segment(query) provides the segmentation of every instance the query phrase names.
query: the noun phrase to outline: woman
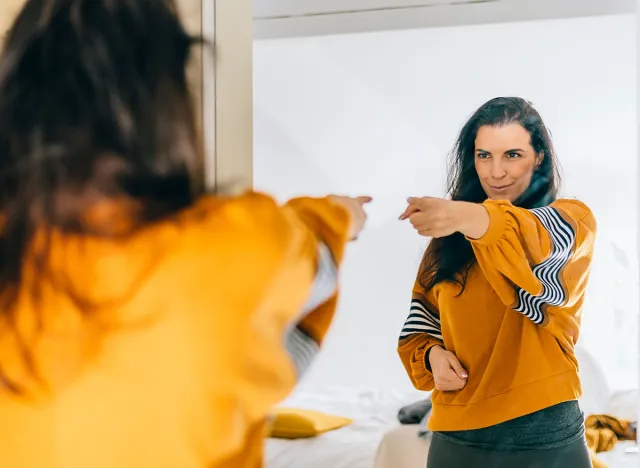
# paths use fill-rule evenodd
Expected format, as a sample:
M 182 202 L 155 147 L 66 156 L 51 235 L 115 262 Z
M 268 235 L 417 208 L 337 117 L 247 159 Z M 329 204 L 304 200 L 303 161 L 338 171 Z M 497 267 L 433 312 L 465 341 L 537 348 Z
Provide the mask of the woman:
M 579 334 L 580 316 L 592 255 L 597 222 L 588 208 L 578 200 L 556 199 L 558 183 L 555 156 L 548 131 L 536 109 L 520 98 L 495 98 L 479 108 L 462 130 L 457 141 L 449 182 L 450 200 L 435 198 L 412 198 L 400 219 L 408 219 L 420 235 L 432 237 L 414 287 L 411 310 L 400 336 L 399 355 L 414 385 L 420 390 L 432 391 L 433 408 L 428 426 L 434 433 L 428 459 L 428 468 L 506 467 L 529 468 L 591 468 L 584 436 L 584 420 L 577 399 L 582 395 L 574 349 Z
M 332 320 L 336 302 L 336 274 L 346 243 L 363 228 L 365 198 L 299 198 L 281 207 L 265 195 L 251 193 L 235 198 L 209 195 L 203 190 L 200 154 L 185 69 L 195 39 L 188 36 L 177 17 L 174 0 L 28 0 L 9 31 L 0 60 L 0 300 L 0 466 L 10 468 L 188 468 L 261 466 L 261 450 L 269 408 L 286 396 L 317 351 Z

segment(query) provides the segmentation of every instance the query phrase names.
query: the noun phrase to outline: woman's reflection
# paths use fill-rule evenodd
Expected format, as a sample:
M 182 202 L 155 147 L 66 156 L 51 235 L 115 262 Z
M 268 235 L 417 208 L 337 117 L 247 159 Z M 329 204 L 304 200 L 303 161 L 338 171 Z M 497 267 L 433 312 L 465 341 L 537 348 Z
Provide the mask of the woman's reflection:
M 428 468 L 511 467 L 552 467 L 591 468 L 584 436 L 584 419 L 577 400 L 582 394 L 574 348 L 579 334 L 581 310 L 593 252 L 596 222 L 589 208 L 575 199 L 556 199 L 559 182 L 554 151 L 548 130 L 532 105 L 521 98 L 496 98 L 481 106 L 463 128 L 455 145 L 448 186 L 452 200 L 426 197 L 411 199 L 400 219 L 408 219 L 420 235 L 433 237 L 425 255 L 413 289 L 411 309 L 399 339 L 399 355 L 416 388 L 433 391 L 433 409 L 428 427 L 434 432 L 428 459 Z

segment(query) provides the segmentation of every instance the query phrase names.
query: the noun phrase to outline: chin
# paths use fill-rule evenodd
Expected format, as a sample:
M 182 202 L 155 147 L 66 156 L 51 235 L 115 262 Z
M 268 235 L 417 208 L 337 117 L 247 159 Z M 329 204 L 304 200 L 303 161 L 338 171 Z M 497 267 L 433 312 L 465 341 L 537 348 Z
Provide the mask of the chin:
M 488 197 L 489 199 L 494 200 L 507 201 L 511 203 L 512 203 L 518 198 L 508 194 L 489 194 Z

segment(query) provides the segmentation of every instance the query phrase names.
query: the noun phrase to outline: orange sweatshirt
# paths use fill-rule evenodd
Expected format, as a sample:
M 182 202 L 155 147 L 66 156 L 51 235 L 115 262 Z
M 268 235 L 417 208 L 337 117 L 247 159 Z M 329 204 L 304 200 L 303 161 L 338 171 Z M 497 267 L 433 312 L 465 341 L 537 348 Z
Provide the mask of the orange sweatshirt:
M 332 320 L 336 303 L 337 269 L 342 259 L 350 222 L 348 211 L 326 199 L 296 199 L 281 207 L 265 195 L 249 194 L 234 199 L 207 197 L 175 219 L 152 225 L 125 239 L 102 239 L 53 234 L 49 269 L 56 276 L 40 278 L 42 309 L 37 308 L 28 290 L 33 268 L 25 265 L 25 278 L 17 309 L 18 336 L 11 330 L 4 315 L 0 322 L 0 368 L 7 381 L 29 394 L 22 398 L 0 388 L 0 465 L 4 468 L 260 468 L 266 417 L 270 409 L 290 392 L 315 355 Z M 92 306 L 93 313 L 85 319 L 68 291 L 74 291 Z M 43 387 L 28 370 L 20 343 L 30 350 Z M 42 333 L 34 333 L 38 316 L 42 318 Z
M 582 393 L 574 349 L 579 333 L 581 311 L 588 279 L 596 231 L 596 222 L 590 210 L 577 200 L 562 199 L 546 207 L 529 210 L 515 207 L 508 202 L 488 200 L 483 203 L 490 216 L 490 227 L 482 239 L 470 240 L 477 260 L 469 273 L 465 290 L 459 297 L 460 286 L 441 282 L 427 292 L 415 281 L 410 312 L 399 339 L 399 355 L 415 388 L 432 391 L 433 408 L 428 427 L 434 431 L 472 430 L 487 427 L 537 411 L 562 402 L 578 399 Z M 426 351 L 438 344 L 455 354 L 469 374 L 466 386 L 459 392 L 442 392 L 434 389 L 433 377 L 425 364 Z

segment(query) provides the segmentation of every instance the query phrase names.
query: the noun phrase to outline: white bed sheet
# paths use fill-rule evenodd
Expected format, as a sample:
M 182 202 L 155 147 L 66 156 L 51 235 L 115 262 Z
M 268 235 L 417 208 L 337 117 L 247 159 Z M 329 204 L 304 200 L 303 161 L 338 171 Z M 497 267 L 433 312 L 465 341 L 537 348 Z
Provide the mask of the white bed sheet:
M 637 418 L 638 404 L 638 396 L 639 394 L 637 389 L 616 391 L 610 396 L 606 413 L 623 419 L 634 420 Z M 609 465 L 609 468 L 640 468 L 640 454 L 636 451 L 630 451 L 638 446 L 633 442 L 624 442 L 616 444 L 613 451 L 598 454 L 598 457 Z
M 640 467 L 640 455 L 636 452 L 629 452 L 628 450 L 637 446 L 632 442 L 617 443 L 612 451 L 598 454 L 598 458 L 609 465 L 609 468 L 636 468 Z
M 266 446 L 266 468 L 372 468 L 379 443 L 384 435 L 392 428 L 398 425 L 397 416 L 398 410 L 403 406 L 428 397 L 425 393 L 416 391 L 400 392 L 384 391 L 362 388 L 329 388 L 320 392 L 316 391 L 312 392 L 298 391 L 280 406 L 295 407 L 315 410 L 351 418 L 355 421 L 349 426 L 309 439 L 288 440 L 268 439 Z

